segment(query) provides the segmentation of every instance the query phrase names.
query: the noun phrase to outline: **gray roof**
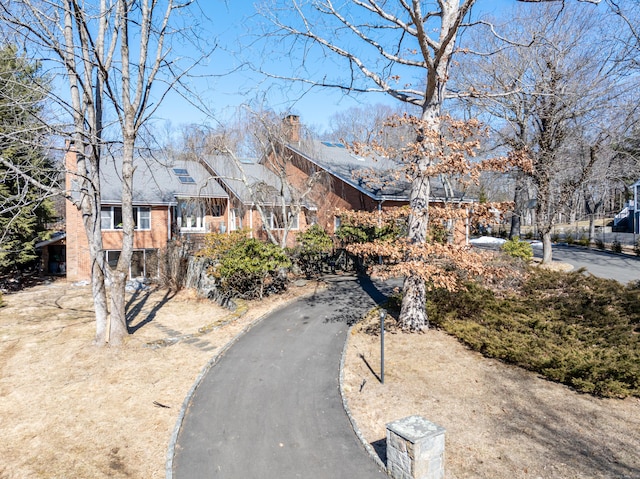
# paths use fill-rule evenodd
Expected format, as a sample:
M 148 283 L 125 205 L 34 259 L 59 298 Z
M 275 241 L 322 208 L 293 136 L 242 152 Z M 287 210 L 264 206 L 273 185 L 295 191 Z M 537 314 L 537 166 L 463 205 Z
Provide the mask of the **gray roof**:
M 203 158 L 216 174 L 218 178 L 228 189 L 232 194 L 245 204 L 252 204 L 259 200 L 262 205 L 279 204 L 281 198 L 280 194 L 282 190 L 287 204 L 291 203 L 291 195 L 288 189 L 283 187 L 281 178 L 272 171 L 254 159 L 235 159 L 227 155 L 210 155 Z
M 403 168 L 398 162 L 378 155 L 364 156 L 358 156 L 339 142 L 334 142 L 314 140 L 306 140 L 298 144 L 288 144 L 287 147 L 336 177 L 376 200 L 409 201 L 411 185 L 402 172 Z M 444 198 L 445 194 L 444 189 L 439 181 L 431 179 L 431 195 L 433 199 Z
M 228 198 L 228 195 L 216 180 L 212 178 L 204 167 L 197 162 L 193 161 L 147 159 L 138 157 L 134 159 L 134 184 L 133 203 L 140 205 L 162 205 L 175 204 L 177 198 L 191 198 L 195 197 L 210 198 Z M 106 204 L 120 204 L 122 187 L 121 164 L 110 159 L 101 168 L 101 186 L 102 202 Z

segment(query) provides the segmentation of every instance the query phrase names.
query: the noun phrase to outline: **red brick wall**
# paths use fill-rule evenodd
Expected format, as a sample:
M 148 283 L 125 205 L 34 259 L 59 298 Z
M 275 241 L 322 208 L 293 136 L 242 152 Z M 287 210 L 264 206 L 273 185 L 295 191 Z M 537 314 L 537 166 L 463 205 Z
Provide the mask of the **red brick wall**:
M 65 211 L 66 217 L 66 241 L 67 279 L 72 281 L 89 280 L 91 269 L 88 242 L 80 212 L 70 201 L 66 201 Z M 134 235 L 134 249 L 147 249 L 162 248 L 166 246 L 168 235 L 168 212 L 166 206 L 151 207 L 151 229 L 147 231 L 136 231 Z M 122 241 L 122 231 L 103 231 L 103 249 L 121 250 Z M 73 173 L 76 169 L 75 165 L 76 155 L 70 147 L 65 157 L 65 164 L 67 171 Z M 65 180 L 65 188 L 70 192 L 73 175 L 67 174 Z
M 361 211 L 374 211 L 378 209 L 378 202 L 347 183 L 331 175 L 331 181 L 329 185 L 323 187 L 319 185 L 312 199 L 318 207 L 318 223 L 330 234 L 334 233 L 334 213 L 336 209 L 351 209 Z M 292 160 L 287 166 L 287 173 L 293 184 L 302 185 L 316 166 L 303 157 L 289 150 L 292 154 Z M 455 221 L 453 241 L 457 244 L 466 244 L 466 224 L 464 220 Z M 401 201 L 385 201 L 381 204 L 383 209 L 406 206 L 409 202 Z

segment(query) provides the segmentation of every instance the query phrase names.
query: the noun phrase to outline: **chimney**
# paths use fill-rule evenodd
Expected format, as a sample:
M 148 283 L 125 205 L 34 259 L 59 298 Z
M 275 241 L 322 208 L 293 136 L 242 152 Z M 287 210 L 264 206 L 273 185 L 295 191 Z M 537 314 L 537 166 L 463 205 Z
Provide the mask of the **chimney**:
M 65 189 L 69 192 L 71 189 L 71 179 L 73 174 L 77 172 L 77 153 L 74 142 L 69 139 L 65 139 L 65 153 L 64 157 L 65 171 Z
M 300 140 L 300 127 L 299 116 L 295 115 L 287 115 L 283 120 L 285 139 L 290 143 L 294 143 L 299 144 Z

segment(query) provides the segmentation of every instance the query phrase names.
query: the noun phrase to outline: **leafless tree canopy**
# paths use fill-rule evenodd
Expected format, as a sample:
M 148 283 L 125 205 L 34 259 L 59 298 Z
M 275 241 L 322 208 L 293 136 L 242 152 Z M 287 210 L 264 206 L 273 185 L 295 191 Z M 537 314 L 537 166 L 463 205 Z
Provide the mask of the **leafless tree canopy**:
M 96 344 L 119 343 L 127 332 L 125 313 L 124 290 L 133 248 L 133 218 L 132 195 L 135 148 L 139 133 L 169 91 L 178 85 L 187 73 L 192 60 L 185 67 L 172 52 L 172 41 L 178 41 L 188 17 L 188 9 L 195 1 L 162 0 L 106 0 L 79 3 L 72 0 L 53 2 L 45 0 L 10 0 L 0 5 L 0 17 L 7 32 L 23 44 L 30 54 L 43 60 L 52 79 L 60 87 L 51 97 L 63 121 L 56 133 L 70 137 L 75 159 L 72 167 L 74 178 L 67 196 L 80 210 L 90 249 L 92 282 L 96 311 Z M 101 193 L 100 188 L 100 172 L 108 139 L 119 144 L 122 178 L 123 237 L 119 261 L 115 271 L 108 268 L 103 251 L 100 224 Z M 112 282 L 111 310 L 109 315 L 105 285 L 105 276 Z M 194 39 L 194 32 L 189 30 L 190 38 Z

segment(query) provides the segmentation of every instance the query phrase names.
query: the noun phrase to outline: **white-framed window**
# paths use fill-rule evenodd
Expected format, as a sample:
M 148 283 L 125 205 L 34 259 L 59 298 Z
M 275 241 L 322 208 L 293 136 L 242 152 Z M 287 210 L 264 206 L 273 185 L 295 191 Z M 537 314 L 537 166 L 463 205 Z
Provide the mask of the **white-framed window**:
M 270 225 L 270 229 L 276 230 L 279 229 L 285 229 L 285 222 L 283 219 L 283 213 L 281 208 L 276 208 L 270 211 L 269 220 Z M 288 219 L 287 223 L 291 225 L 291 230 L 299 230 L 299 214 L 291 212 L 287 207 L 286 212 Z
M 122 208 L 115 206 L 103 206 L 101 209 L 101 230 L 113 230 L 122 229 Z M 151 209 L 148 207 L 134 207 L 133 211 L 135 230 L 151 230 Z
M 132 257 L 129 269 L 129 279 L 137 278 L 152 279 L 159 277 L 159 256 L 158 249 L 142 249 L 133 251 Z M 121 250 L 107 250 L 105 253 L 107 263 L 111 269 L 115 269 L 121 253 Z
M 334 216 L 334 232 L 335 232 L 340 228 L 341 224 L 341 217 L 337 216 Z
M 204 206 L 201 202 L 192 200 L 187 200 L 183 201 L 178 201 L 177 218 L 178 225 L 181 231 L 205 231 L 205 210 Z

